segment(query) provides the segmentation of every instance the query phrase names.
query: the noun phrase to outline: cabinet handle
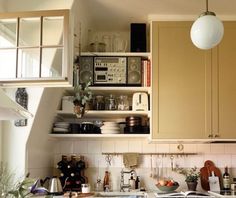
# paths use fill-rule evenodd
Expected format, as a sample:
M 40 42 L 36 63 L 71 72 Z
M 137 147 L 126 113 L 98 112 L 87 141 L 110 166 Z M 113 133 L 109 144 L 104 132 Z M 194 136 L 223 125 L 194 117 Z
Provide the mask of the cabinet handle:
M 213 138 L 213 134 L 209 134 L 208 136 L 209 138 Z
M 213 137 L 218 138 L 221 136 L 217 134 Z

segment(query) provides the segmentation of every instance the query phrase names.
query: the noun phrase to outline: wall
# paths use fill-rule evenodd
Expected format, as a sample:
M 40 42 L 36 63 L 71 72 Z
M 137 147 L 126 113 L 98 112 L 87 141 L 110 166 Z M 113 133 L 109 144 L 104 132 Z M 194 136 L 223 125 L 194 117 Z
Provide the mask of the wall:
M 31 131 L 27 143 L 27 147 L 26 151 L 27 155 L 26 166 L 26 170 L 30 173 L 31 177 L 43 177 L 51 174 L 52 170 L 52 166 L 53 152 L 54 142 L 50 139 L 48 135 L 51 131 L 56 109 L 58 109 L 58 105 L 60 105 L 61 97 L 63 92 L 63 88 L 45 88 L 41 98 L 40 102 Z
M 28 119 L 28 121 L 27 126 L 21 127 L 17 127 L 14 125 L 14 121 L 2 121 L 2 128 L 3 140 L 2 138 L 3 144 L 2 143 L 3 149 L 3 161 L 7 163 L 10 170 L 15 172 L 16 173 L 16 177 L 22 177 L 23 174 L 24 176 L 25 171 L 26 157 L 25 153 L 26 149 L 26 143 L 31 130 L 32 125 L 34 121 L 35 117 Z M 28 98 L 28 110 L 34 115 L 36 115 L 37 110 L 43 89 L 44 88 L 27 88 Z M 15 96 L 15 93 L 16 89 L 8 89 L 7 92 L 10 97 L 14 100 Z
M 111 171 L 113 190 L 119 190 L 120 174 L 121 169 L 124 168 L 122 156 L 113 156 L 110 167 L 108 168 L 105 158 L 101 153 L 104 152 L 136 152 L 140 153 L 159 152 L 178 152 L 177 144 L 148 144 L 146 139 L 103 139 L 98 138 L 96 139 L 91 139 L 57 140 L 54 150 L 54 167 L 56 167 L 57 162 L 59 162 L 63 153 L 69 156 L 72 154 L 80 155 L 84 156 L 89 168 L 86 171 L 86 175 L 89 179 L 89 183 L 93 186 L 99 173 L 102 179 L 104 177 L 104 173 L 107 168 Z M 212 160 L 218 168 L 219 167 L 223 172 L 223 168 L 227 165 L 230 169 L 232 175 L 236 176 L 236 144 L 184 144 L 184 152 L 195 152 L 199 154 L 197 155 L 185 157 L 174 157 L 174 165 L 177 164 L 182 167 L 192 167 L 196 166 L 199 168 L 203 167 L 206 160 Z M 161 167 L 163 162 L 163 172 L 166 177 L 174 178 L 176 180 L 181 184 L 181 188 L 186 188 L 183 176 L 171 171 L 171 161 L 169 157 L 165 156 L 155 156 L 151 157 L 150 155 L 140 155 L 140 166 L 136 171 L 139 176 L 141 176 L 141 184 L 151 191 L 157 189 L 154 185 L 157 180 L 150 177 L 151 169 L 151 161 L 152 159 L 152 168 Z M 200 190 L 202 186 L 198 185 L 198 189 Z
M 2 161 L 2 144 L 3 146 L 2 139 L 2 121 L 0 121 L 0 161 Z

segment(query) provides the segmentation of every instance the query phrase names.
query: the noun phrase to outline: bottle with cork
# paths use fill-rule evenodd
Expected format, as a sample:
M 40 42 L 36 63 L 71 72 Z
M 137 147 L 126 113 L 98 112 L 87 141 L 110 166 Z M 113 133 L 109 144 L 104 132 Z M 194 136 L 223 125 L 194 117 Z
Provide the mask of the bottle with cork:
M 230 175 L 228 171 L 228 167 L 226 165 L 225 170 L 225 171 L 223 175 L 223 190 L 230 190 L 231 185 L 230 182 Z

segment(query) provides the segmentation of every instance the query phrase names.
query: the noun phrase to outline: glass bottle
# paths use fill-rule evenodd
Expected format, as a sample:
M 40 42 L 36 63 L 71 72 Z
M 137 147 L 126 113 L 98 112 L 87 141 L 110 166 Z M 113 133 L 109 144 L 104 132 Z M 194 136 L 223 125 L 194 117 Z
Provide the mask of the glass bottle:
M 102 95 L 99 95 L 95 96 L 94 106 L 94 110 L 105 110 L 105 105 L 104 96 Z
M 105 171 L 105 174 L 103 183 L 103 187 L 104 191 L 109 191 L 109 172 L 107 171 Z
M 230 174 L 228 172 L 228 168 L 226 165 L 225 170 L 225 171 L 223 175 L 223 190 L 230 190 Z
M 129 110 L 129 105 L 128 96 L 126 95 L 121 95 L 118 97 L 117 108 L 119 110 Z
M 111 94 L 110 93 L 109 97 L 106 98 L 106 108 L 104 109 L 109 110 L 116 110 L 116 102 L 115 97 Z

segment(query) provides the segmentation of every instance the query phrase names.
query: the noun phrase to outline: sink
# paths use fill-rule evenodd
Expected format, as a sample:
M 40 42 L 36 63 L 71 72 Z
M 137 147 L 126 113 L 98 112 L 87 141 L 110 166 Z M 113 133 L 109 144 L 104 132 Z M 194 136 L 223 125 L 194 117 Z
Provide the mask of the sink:
M 99 193 L 95 193 L 94 196 L 95 197 L 116 197 L 131 198 L 143 198 L 147 197 L 147 194 L 144 192 L 97 192 Z

